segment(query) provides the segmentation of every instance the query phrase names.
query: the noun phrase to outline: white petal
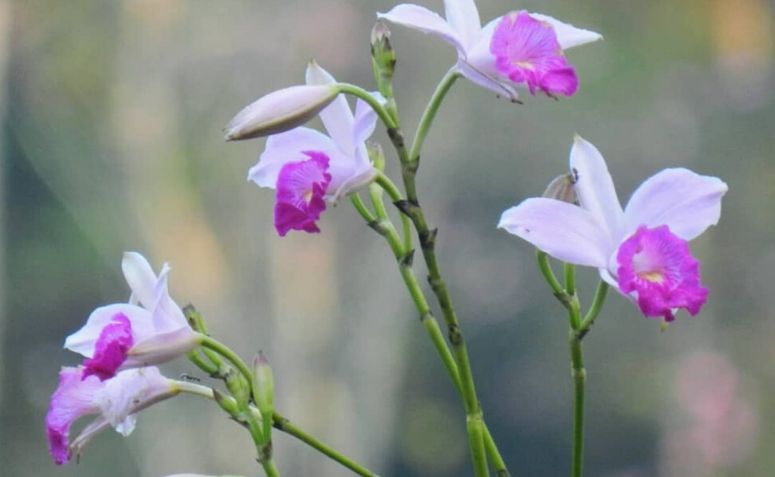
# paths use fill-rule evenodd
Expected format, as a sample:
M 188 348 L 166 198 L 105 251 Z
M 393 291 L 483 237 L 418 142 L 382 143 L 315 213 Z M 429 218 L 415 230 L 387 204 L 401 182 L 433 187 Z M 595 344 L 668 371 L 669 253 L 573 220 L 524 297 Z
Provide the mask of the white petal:
M 149 308 L 152 314 L 152 319 L 155 333 L 165 333 L 177 330 L 181 328 L 189 328 L 188 323 L 181 309 L 170 296 L 168 290 L 168 274 L 170 270 L 169 266 L 165 262 L 159 275 L 157 283 L 154 289 L 155 299 L 153 306 Z
M 529 13 L 530 16 L 537 19 L 551 24 L 555 31 L 560 46 L 563 50 L 578 46 L 603 39 L 602 35 L 592 31 L 575 27 L 567 23 L 562 22 L 550 16 L 536 13 Z
M 462 38 L 444 18 L 424 7 L 412 4 L 400 4 L 395 7 L 386 13 L 377 13 L 378 18 L 382 19 L 430 34 L 438 36 L 452 45 L 461 53 L 465 51 L 464 43 Z
M 377 114 L 369 104 L 359 98 L 356 103 L 355 115 L 352 132 L 353 142 L 356 146 L 369 138 L 374 133 L 378 118 Z M 385 100 L 380 93 L 376 92 L 371 93 L 380 103 L 384 104 Z
M 355 155 L 349 156 L 345 154 L 331 138 L 317 131 L 306 128 L 297 128 L 297 129 L 268 138 L 265 151 L 261 155 L 257 164 L 249 170 L 248 179 L 263 187 L 275 188 L 278 175 L 283 166 L 289 162 L 306 160 L 309 158 L 302 153 L 306 151 L 318 151 L 327 155 L 330 160 L 328 172 L 333 176 L 328 188 L 329 194 L 339 189 L 341 185 L 368 165 L 368 161 L 364 163 L 358 161 Z
M 156 300 L 155 288 L 157 281 L 157 277 L 152 268 L 144 256 L 136 252 L 125 252 L 122 261 L 122 271 L 135 299 L 136 297 L 145 308 L 152 307 Z
M 120 313 L 128 317 L 132 327 L 132 335 L 135 340 L 142 339 L 153 334 L 151 314 L 146 310 L 133 305 L 125 304 L 114 304 L 95 309 L 89 317 L 86 324 L 80 329 L 66 338 L 65 348 L 89 358 L 93 356 L 96 342 L 105 326 L 110 323 L 115 315 Z
M 662 225 L 668 225 L 673 233 L 685 240 L 692 240 L 710 226 L 718 222 L 721 210 L 721 200 L 728 188 L 724 182 L 715 177 L 699 175 L 687 169 L 677 168 L 663 170 L 642 183 L 634 193 L 626 207 L 625 214 L 626 225 L 629 232 L 634 231 L 640 225 L 651 227 Z
M 354 121 L 352 112 L 349 106 L 345 95 L 340 95 L 318 114 L 331 137 L 345 153 L 351 153 L 353 146 L 352 138 L 353 122 Z M 336 83 L 335 78 L 323 68 L 318 65 L 315 61 L 311 61 L 308 66 L 306 72 L 306 83 L 309 85 L 323 85 Z
M 606 231 L 591 213 L 575 205 L 548 198 L 531 198 L 507 210 L 502 214 L 498 227 L 503 229 L 529 242 L 541 250 L 558 259 L 568 263 L 602 268 L 606 266 L 612 249 L 611 243 Z
M 475 4 L 474 0 L 445 0 L 445 15 L 448 23 L 459 36 L 462 41 L 463 45 L 467 48 L 475 42 L 481 28 L 481 23 L 478 10 Z
M 104 386 L 98 395 L 97 400 L 104 418 L 119 432 L 125 436 L 132 432 L 136 420 L 132 414 L 141 403 L 146 402 L 170 390 L 172 386 L 169 381 L 154 367 L 143 368 L 121 371 L 115 377 L 104 382 Z
M 286 132 L 271 136 L 267 140 L 264 152 L 260 155 L 258 163 L 250 169 L 247 179 L 262 187 L 275 188 L 279 173 L 283 166 L 289 162 L 308 159 L 301 152 L 306 151 L 328 151 L 339 148 L 330 137 L 309 128 L 301 127 Z
M 595 215 L 608 231 L 612 241 L 617 241 L 621 234 L 623 223 L 623 212 L 617 196 L 613 182 L 604 159 L 595 146 L 576 135 L 570 154 L 570 163 L 571 171 L 576 182 L 574 186 L 581 206 Z

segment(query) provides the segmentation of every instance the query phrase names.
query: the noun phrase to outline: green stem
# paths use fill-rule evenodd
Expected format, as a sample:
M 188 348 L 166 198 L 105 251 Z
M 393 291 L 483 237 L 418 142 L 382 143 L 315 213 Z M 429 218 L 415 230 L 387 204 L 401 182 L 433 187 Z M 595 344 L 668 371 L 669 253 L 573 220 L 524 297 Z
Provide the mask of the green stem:
M 247 381 L 250 384 L 253 378 L 252 373 L 243 360 L 227 346 L 208 336 L 205 336 L 201 344 L 204 347 L 216 352 L 235 366 Z
M 364 89 L 354 85 L 345 83 L 338 83 L 341 92 L 345 94 L 356 96 L 366 102 L 375 111 L 382 122 L 389 128 L 394 128 L 397 126 L 396 122 L 377 98 Z
M 601 310 L 607 296 L 609 286 L 606 282 L 601 280 L 598 284 L 592 304 L 588 310 L 582 321 L 580 331 L 582 335 L 586 334 L 594 323 Z
M 398 187 L 381 171 L 379 171 L 375 181 L 387 192 L 390 197 L 392 202 L 395 203 L 402 201 L 404 199 Z M 403 247 L 405 251 L 411 250 L 412 246 L 411 224 L 408 216 L 404 214 L 400 214 L 402 225 Z
M 536 256 L 539 268 L 546 281 L 550 286 L 555 296 L 566 306 L 566 302 L 562 297 L 568 294 L 567 293 L 563 286 L 556 277 L 551 267 L 548 254 L 540 250 L 536 249 Z
M 584 422 L 584 398 L 586 375 L 586 371 L 584 367 L 582 347 L 582 339 L 576 331 L 570 330 L 569 337 L 572 366 L 572 374 L 574 386 L 573 427 L 572 461 L 571 472 L 571 477 L 581 477 L 583 464 Z
M 275 465 L 272 458 L 265 458 L 261 463 L 267 477 L 280 477 L 279 471 Z
M 415 161 L 419 160 L 419 155 L 432 123 L 446 95 L 460 75 L 454 68 L 447 72 L 438 85 L 431 98 L 420 120 L 418 127 L 409 155 L 410 161 Z
M 377 477 L 377 474 L 331 448 L 314 437 L 308 434 L 294 425 L 286 418 L 276 412 L 273 415 L 274 427 L 278 430 L 296 438 L 357 474 L 366 477 Z
M 490 459 L 498 477 L 510 477 L 510 474 L 494 440 L 485 422 L 483 424 L 484 438 L 484 442 L 487 454 Z

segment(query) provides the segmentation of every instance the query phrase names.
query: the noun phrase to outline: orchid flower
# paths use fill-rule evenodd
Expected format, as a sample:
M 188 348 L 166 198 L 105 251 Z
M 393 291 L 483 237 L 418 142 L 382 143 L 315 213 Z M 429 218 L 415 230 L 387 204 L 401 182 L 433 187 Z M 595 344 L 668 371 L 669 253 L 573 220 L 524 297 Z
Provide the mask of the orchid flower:
M 316 223 L 328 203 L 334 203 L 341 197 L 370 182 L 376 173 L 369 159 L 365 141 L 374 131 L 377 119 L 376 112 L 362 100 L 358 100 L 354 115 L 344 96 L 340 95 L 319 113 L 328 135 L 306 127 L 300 127 L 269 137 L 257 164 L 249 170 L 248 180 L 255 182 L 258 186 L 276 189 L 276 203 L 274 213 L 274 224 L 279 235 L 284 236 L 291 230 L 302 230 L 313 234 L 320 231 Z M 326 71 L 312 61 L 306 70 L 306 84 L 311 85 L 324 85 L 335 84 L 336 80 Z
M 539 249 L 564 262 L 598 268 L 601 278 L 636 303 L 646 317 L 663 317 L 666 322 L 674 320 L 677 309 L 684 308 L 694 317 L 707 299 L 708 291 L 700 282 L 699 263 L 691 254 L 687 243 L 719 220 L 722 200 L 728 186 L 717 177 L 703 176 L 682 168 L 666 169 L 649 178 L 636 189 L 625 208 L 621 207 L 604 159 L 594 145 L 577 136 L 570 155 L 570 169 L 575 181 L 574 186 L 580 206 L 551 198 L 530 198 L 503 213 L 497 226 L 535 245 Z
M 567 63 L 564 53 L 566 49 L 602 39 L 600 34 L 564 23 L 549 16 L 524 11 L 512 12 L 497 18 L 482 26 L 477 8 L 473 0 L 445 0 L 446 19 L 422 6 L 411 4 L 399 4 L 386 13 L 379 13 L 377 17 L 437 36 L 457 48 L 458 60 L 454 68 L 461 74 L 473 82 L 514 101 L 518 100 L 517 85 L 526 85 L 533 96 L 539 90 L 550 96 L 557 94 L 574 95 L 578 86 L 578 81 L 574 68 Z
M 60 373 L 60 379 L 58 387 L 52 396 L 46 419 L 46 426 L 50 452 L 56 464 L 65 464 L 96 433 L 111 424 L 122 435 L 127 436 L 133 431 L 136 423 L 136 412 L 164 399 L 174 396 L 179 392 L 174 382 L 162 376 L 158 369 L 154 367 L 139 368 L 120 372 L 113 378 L 103 381 L 94 375 L 86 374 L 86 367 L 63 367 Z M 72 444 L 69 440 L 70 426 L 79 419 L 88 415 L 98 415 L 95 419 L 84 428 Z
M 137 252 L 126 252 L 122 261 L 122 269 L 126 280 L 133 292 L 128 303 L 113 304 L 98 308 L 92 312 L 84 326 L 66 339 L 64 347 L 86 357 L 84 376 L 97 375 L 102 381 L 111 377 L 121 368 L 136 367 L 168 361 L 196 347 L 203 337 L 191 329 L 182 311 L 168 294 L 167 279 L 169 267 L 165 264 L 157 277 L 146 259 Z

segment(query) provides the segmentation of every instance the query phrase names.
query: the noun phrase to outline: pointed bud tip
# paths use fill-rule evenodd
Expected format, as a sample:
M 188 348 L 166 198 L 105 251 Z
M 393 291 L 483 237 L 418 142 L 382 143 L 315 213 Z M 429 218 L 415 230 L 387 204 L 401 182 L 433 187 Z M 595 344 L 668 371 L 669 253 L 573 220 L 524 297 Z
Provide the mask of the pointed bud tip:
M 371 36 L 370 40 L 372 45 L 380 42 L 384 40 L 389 40 L 391 36 L 391 32 L 385 23 L 380 20 L 378 20 L 375 24 L 371 32 Z

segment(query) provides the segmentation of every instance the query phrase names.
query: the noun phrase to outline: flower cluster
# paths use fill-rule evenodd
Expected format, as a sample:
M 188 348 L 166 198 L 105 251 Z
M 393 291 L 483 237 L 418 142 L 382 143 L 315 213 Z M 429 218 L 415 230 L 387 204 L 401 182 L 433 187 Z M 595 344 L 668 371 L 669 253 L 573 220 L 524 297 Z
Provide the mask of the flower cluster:
M 95 309 L 83 327 L 65 339 L 65 348 L 85 356 L 81 366 L 61 368 L 59 386 L 52 396 L 46 420 L 46 425 L 50 451 L 57 464 L 64 464 L 95 433 L 110 424 L 120 433 L 127 435 L 134 429 L 135 413 L 147 406 L 178 393 L 174 383 L 164 378 L 156 367 L 150 366 L 170 360 L 196 347 L 202 337 L 190 328 L 182 311 L 168 294 L 167 279 L 169 269 L 165 264 L 158 277 L 143 256 L 133 251 L 124 254 L 122 269 L 132 292 L 129 303 L 113 304 Z M 69 431 L 72 424 L 82 416 L 97 414 L 97 418 L 83 430 L 73 443 L 69 443 Z

